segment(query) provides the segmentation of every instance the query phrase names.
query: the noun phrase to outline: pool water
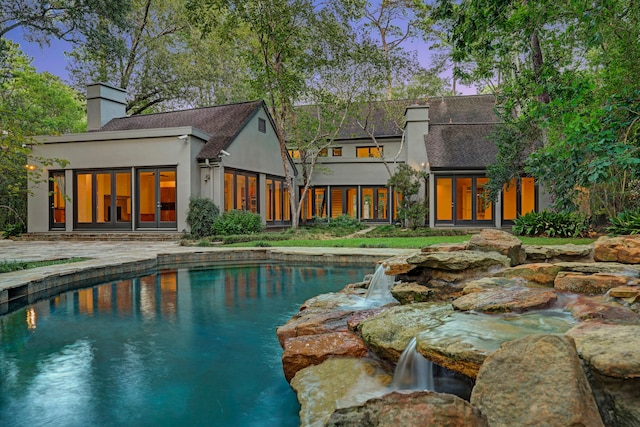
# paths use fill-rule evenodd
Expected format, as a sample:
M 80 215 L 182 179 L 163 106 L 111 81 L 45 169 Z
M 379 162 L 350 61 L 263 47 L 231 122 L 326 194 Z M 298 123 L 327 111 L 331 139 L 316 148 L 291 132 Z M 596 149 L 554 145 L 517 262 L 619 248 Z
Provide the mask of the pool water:
M 200 269 L 178 269 L 68 292 L 0 317 L 0 426 L 298 426 L 299 405 L 282 372 L 281 351 L 274 329 L 288 320 L 305 300 L 318 294 L 339 290 L 346 284 L 359 281 L 371 270 L 363 267 L 317 267 L 266 264 Z

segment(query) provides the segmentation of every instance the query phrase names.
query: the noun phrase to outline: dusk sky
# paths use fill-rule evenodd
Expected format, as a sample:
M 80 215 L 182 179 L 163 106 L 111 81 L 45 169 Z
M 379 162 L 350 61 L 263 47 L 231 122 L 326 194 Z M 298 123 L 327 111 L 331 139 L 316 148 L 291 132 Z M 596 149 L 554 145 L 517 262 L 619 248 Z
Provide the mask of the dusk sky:
M 41 47 L 36 43 L 26 41 L 23 37 L 21 28 L 17 28 L 8 33 L 6 37 L 20 44 L 24 53 L 33 58 L 32 64 L 38 72 L 48 72 L 60 77 L 66 83 L 68 83 L 68 72 L 66 69 L 69 61 L 64 52 L 70 50 L 71 46 L 69 43 L 55 39 L 52 39 L 49 45 Z M 418 57 L 421 63 L 425 67 L 430 67 L 430 52 L 426 43 L 421 41 L 415 41 L 413 42 L 406 42 L 406 47 L 410 50 L 414 50 L 418 52 Z M 476 93 L 476 89 L 472 87 L 467 87 L 457 84 L 457 91 L 467 95 Z M 446 77 L 450 76 L 449 72 Z

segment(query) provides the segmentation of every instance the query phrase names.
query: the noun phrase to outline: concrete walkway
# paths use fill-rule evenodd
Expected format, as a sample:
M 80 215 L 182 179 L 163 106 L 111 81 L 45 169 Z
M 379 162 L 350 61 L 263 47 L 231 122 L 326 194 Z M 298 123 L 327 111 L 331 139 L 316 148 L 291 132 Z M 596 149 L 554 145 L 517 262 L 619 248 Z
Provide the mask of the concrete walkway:
M 123 273 L 131 274 L 139 270 L 154 268 L 159 265 L 159 258 L 180 263 L 191 262 L 201 266 L 213 261 L 225 261 L 231 263 L 235 260 L 269 260 L 307 262 L 335 262 L 372 263 L 400 254 L 416 252 L 415 250 L 378 248 L 241 248 L 180 246 L 178 242 L 167 241 L 25 241 L 0 240 L 0 261 L 33 261 L 63 259 L 74 257 L 91 258 L 85 261 L 47 266 L 43 267 L 0 274 L 0 305 L 13 299 L 60 287 L 90 278 L 94 281 L 102 277 L 108 282 L 114 274 Z

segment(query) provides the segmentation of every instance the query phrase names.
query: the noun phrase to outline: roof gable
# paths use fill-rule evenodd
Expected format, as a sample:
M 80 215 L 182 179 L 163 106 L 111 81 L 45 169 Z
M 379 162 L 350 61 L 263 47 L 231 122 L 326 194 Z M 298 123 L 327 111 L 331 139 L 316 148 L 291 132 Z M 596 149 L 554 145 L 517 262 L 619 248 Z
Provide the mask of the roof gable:
M 97 132 L 110 131 L 119 131 L 190 126 L 207 133 L 210 137 L 196 158 L 201 160 L 214 158 L 233 141 L 238 134 L 246 125 L 249 121 L 264 105 L 264 101 L 252 101 L 243 103 L 231 104 L 161 113 L 139 115 L 113 119 Z

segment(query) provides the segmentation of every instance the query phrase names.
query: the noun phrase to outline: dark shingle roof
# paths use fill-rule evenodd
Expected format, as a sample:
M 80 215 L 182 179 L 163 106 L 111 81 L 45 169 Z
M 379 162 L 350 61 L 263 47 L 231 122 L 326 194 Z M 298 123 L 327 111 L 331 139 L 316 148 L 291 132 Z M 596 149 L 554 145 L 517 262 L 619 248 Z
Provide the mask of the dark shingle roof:
M 403 131 L 394 122 L 394 117 L 401 126 L 400 120 L 404 115 L 405 109 L 412 105 L 429 105 L 429 115 L 430 125 L 441 124 L 459 124 L 492 123 L 497 122 L 498 118 L 494 111 L 496 98 L 492 95 L 467 95 L 465 96 L 445 96 L 419 100 L 397 100 L 373 102 L 362 106 L 358 110 L 357 117 L 349 117 L 340 133 L 339 139 L 369 138 L 369 134 L 361 128 L 365 123 L 369 131 L 373 133 L 376 138 L 385 137 L 400 137 Z
M 253 101 L 241 103 L 224 105 L 178 111 L 126 117 L 113 119 L 98 131 L 116 131 L 190 126 L 205 132 L 211 136 L 197 156 L 197 160 L 211 159 L 217 157 L 222 149 L 226 148 L 258 110 L 264 105 L 263 101 Z
M 432 169 L 484 169 L 495 161 L 497 153 L 497 147 L 490 137 L 497 125 L 496 123 L 472 124 L 452 124 L 430 125 L 429 132 L 424 138 L 428 160 Z

